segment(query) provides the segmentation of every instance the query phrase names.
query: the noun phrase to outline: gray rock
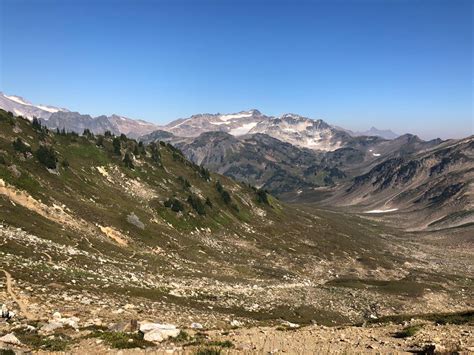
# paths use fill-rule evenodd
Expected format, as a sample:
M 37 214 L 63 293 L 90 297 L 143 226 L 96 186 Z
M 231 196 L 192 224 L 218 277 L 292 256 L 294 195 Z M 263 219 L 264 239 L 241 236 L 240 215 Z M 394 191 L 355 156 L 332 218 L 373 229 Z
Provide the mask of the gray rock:
M 22 345 L 22 344 L 19 340 L 13 333 L 9 333 L 2 337 L 0 337 L 0 342 L 16 345 Z
M 145 227 L 144 223 L 140 221 L 139 217 L 137 216 L 132 212 L 132 213 L 127 216 L 127 220 L 129 223 L 134 225 L 139 228 L 143 230 Z
M 142 333 L 144 333 L 144 340 L 158 343 L 171 337 L 175 337 L 179 335 L 180 331 L 176 326 L 170 324 L 150 323 L 141 323 L 139 328 Z

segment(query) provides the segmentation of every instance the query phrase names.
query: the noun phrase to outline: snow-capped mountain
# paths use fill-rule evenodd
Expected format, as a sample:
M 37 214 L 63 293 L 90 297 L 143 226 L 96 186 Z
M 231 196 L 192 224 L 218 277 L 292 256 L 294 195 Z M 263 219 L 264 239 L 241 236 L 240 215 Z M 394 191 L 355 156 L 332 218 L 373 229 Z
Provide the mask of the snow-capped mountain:
M 350 137 L 347 133 L 332 127 L 321 120 L 315 120 L 294 114 L 285 114 L 279 117 L 266 116 L 256 109 L 248 111 L 243 111 L 231 114 L 203 114 L 191 116 L 190 118 L 177 120 L 161 128 L 177 136 L 186 137 L 196 137 L 205 132 L 216 131 L 225 132 L 235 136 L 240 136 L 248 134 L 262 133 L 285 142 L 287 142 L 299 147 L 325 151 L 331 151 L 340 148 Z
M 63 129 L 80 133 L 87 129 L 99 134 L 109 130 L 115 134 L 125 134 L 131 138 L 137 138 L 158 130 L 167 131 L 178 137 L 196 137 L 206 132 L 224 132 L 236 137 L 252 134 L 261 133 L 302 148 L 306 148 L 319 151 L 332 151 L 348 145 L 351 141 L 351 136 L 359 135 L 341 128 L 332 126 L 319 119 L 315 120 L 295 114 L 285 114 L 279 117 L 268 116 L 255 109 L 227 114 L 199 114 L 186 118 L 176 120 L 164 126 L 160 126 L 141 120 L 137 120 L 114 114 L 110 116 L 103 115 L 95 117 L 52 106 L 42 105 L 35 105 L 18 96 L 10 96 L 0 92 L 0 108 L 11 112 L 15 115 L 30 118 L 37 117 L 50 129 Z M 371 135 L 381 135 L 374 130 L 370 130 Z
M 176 120 L 161 128 L 170 132 L 177 136 L 186 137 L 196 137 L 205 132 L 216 131 L 225 132 L 235 136 L 240 136 L 249 133 L 251 129 L 255 127 L 259 122 L 270 119 L 270 117 L 265 116 L 257 110 L 249 110 L 231 114 L 202 114 L 194 115 L 188 118 Z
M 132 138 L 136 138 L 140 136 L 157 130 L 160 126 L 141 120 L 137 120 L 117 115 L 106 116 L 104 115 L 93 117 L 89 115 L 71 111 L 67 109 L 46 105 L 35 105 L 23 98 L 18 96 L 8 95 L 0 92 L 0 108 L 6 111 L 12 112 L 15 116 L 22 116 L 31 120 L 35 117 L 41 120 L 44 125 L 51 129 L 64 129 L 67 131 L 73 131 L 81 134 L 86 128 L 95 133 L 103 133 L 106 131 L 110 131 L 115 134 L 119 134 L 123 133 Z
M 341 130 L 337 130 L 329 125 L 321 119 L 315 120 L 294 114 L 285 114 L 277 118 L 272 118 L 259 122 L 255 127 L 251 129 L 249 133 L 263 133 L 282 141 L 290 143 L 298 147 L 324 151 L 332 151 L 342 147 L 351 138 L 348 134 Z
M 19 96 L 7 95 L 0 91 L 0 107 L 6 111 L 12 112 L 15 116 L 22 116 L 31 120 L 34 117 L 45 119 L 49 119 L 52 114 L 58 112 L 70 112 L 66 109 L 47 105 L 35 105 L 23 98 Z

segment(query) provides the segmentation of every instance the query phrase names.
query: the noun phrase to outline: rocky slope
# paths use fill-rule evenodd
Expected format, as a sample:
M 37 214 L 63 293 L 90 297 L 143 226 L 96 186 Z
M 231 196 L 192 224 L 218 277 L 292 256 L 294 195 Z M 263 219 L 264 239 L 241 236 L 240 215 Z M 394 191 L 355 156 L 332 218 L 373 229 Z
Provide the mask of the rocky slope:
M 413 228 L 423 228 L 427 229 L 448 228 L 472 224 L 474 220 L 474 198 L 473 194 L 474 182 L 474 136 L 460 140 L 448 141 L 429 147 L 429 142 L 425 144 L 425 149 L 420 149 L 418 141 L 410 140 L 415 146 L 406 143 L 396 154 L 391 153 L 385 159 L 373 166 L 365 173 L 355 177 L 352 181 L 338 191 L 328 200 L 330 204 L 356 206 L 360 209 L 374 213 L 395 212 L 405 219 L 405 224 Z
M 276 139 L 264 134 L 254 134 L 236 137 L 224 132 L 206 132 L 197 137 L 185 138 L 180 138 L 163 131 L 157 131 L 142 138 L 146 142 L 164 140 L 179 148 L 188 159 L 211 170 L 240 181 L 266 189 L 277 195 L 286 192 L 318 186 L 323 186 L 334 183 L 328 175 L 324 181 L 318 174 L 325 168 L 318 165 L 322 155 L 312 150 L 300 148 Z M 338 179 L 345 175 L 335 168 L 333 172 L 341 174 L 333 177 Z

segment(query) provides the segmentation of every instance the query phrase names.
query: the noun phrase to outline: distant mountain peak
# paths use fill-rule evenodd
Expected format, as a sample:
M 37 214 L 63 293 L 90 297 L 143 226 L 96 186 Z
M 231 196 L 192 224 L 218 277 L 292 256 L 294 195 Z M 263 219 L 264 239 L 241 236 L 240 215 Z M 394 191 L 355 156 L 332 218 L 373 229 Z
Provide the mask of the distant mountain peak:
M 369 129 L 370 130 L 359 132 L 349 132 L 351 135 L 356 136 L 375 136 L 380 137 L 385 139 L 389 139 L 389 140 L 398 138 L 401 135 L 394 133 L 391 129 L 381 130 L 373 126 Z

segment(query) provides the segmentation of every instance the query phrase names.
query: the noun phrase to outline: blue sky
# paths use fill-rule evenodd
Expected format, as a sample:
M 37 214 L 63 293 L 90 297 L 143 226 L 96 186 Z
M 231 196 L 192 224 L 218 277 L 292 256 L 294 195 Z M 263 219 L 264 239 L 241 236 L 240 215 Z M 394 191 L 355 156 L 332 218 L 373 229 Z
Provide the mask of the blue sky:
M 51 104 L 94 115 L 115 113 L 160 123 L 202 112 L 233 112 L 254 108 L 273 115 L 294 112 L 351 129 L 390 128 L 399 133 L 413 132 L 424 138 L 466 136 L 473 133 L 472 94 L 473 9 L 471 1 L 405 0 L 261 1 L 203 0 L 108 0 L 0 0 L 0 91 L 25 97 L 35 103 Z

